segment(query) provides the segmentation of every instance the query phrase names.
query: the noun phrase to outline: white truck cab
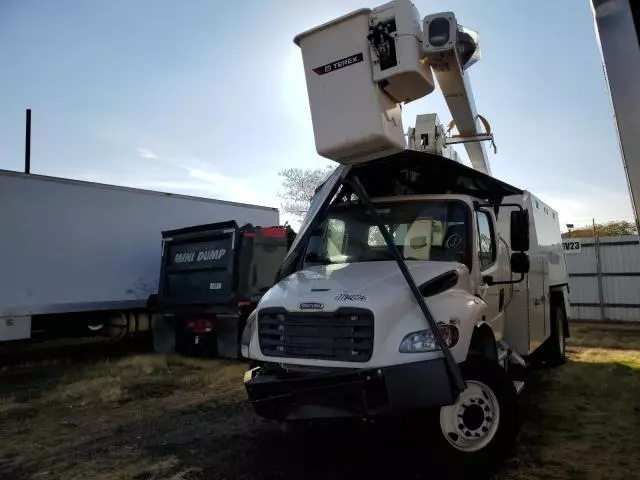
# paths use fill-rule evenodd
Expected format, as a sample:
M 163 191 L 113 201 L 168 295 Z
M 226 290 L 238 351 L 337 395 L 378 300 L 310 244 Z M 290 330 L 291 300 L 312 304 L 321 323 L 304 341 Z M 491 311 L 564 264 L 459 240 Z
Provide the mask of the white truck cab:
M 244 379 L 248 396 L 259 415 L 285 421 L 359 417 L 429 411 L 435 419 L 432 440 L 467 467 L 494 466 L 516 439 L 516 395 L 524 385 L 513 373 L 512 364 L 523 366 L 537 358 L 551 364 L 562 364 L 567 331 L 568 283 L 557 212 L 526 191 L 492 178 L 481 142 L 494 137 L 480 128 L 465 68 L 478 51 L 477 37 L 458 25 L 452 12 L 424 17 L 424 36 L 414 7 L 409 1 L 397 0 L 373 10 L 359 10 L 296 37 L 302 49 L 318 152 L 341 163 L 318 190 L 297 236 L 280 269 L 278 283 L 265 294 L 249 318 L 241 342 L 242 354 L 253 362 Z M 432 92 L 433 69 L 461 135 L 448 137 L 435 116 L 422 117 L 409 132 L 409 147 L 398 134 L 402 119 L 395 115 L 398 106 Z M 459 163 L 450 143 L 465 143 L 474 168 Z

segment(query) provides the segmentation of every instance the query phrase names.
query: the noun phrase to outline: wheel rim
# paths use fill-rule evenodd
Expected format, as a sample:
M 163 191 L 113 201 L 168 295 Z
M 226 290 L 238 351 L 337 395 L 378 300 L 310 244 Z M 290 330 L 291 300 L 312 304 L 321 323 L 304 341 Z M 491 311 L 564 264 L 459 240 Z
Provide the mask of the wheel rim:
M 445 438 L 457 450 L 465 452 L 474 452 L 483 448 L 491 442 L 495 436 L 499 426 L 500 418 L 500 410 L 497 398 L 491 388 L 479 381 L 469 380 L 466 388 L 459 396 L 455 404 L 440 408 L 440 427 Z

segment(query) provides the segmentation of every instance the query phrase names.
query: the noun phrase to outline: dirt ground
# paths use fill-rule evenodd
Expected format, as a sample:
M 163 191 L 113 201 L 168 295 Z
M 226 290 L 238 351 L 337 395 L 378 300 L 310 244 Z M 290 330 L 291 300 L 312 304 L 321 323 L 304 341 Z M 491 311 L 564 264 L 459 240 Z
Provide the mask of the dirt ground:
M 0 479 L 228 479 L 313 479 L 439 478 L 443 460 L 430 456 L 428 432 L 396 430 L 392 426 L 362 425 L 357 428 L 332 427 L 315 434 L 292 435 L 282 433 L 278 425 L 257 418 L 247 404 L 242 384 L 243 364 L 239 362 L 158 356 L 139 352 L 148 349 L 148 345 L 120 346 L 93 344 L 69 351 L 57 347 L 20 358 L 0 356 L 5 365 L 0 370 Z M 497 477 L 501 479 L 640 479 L 640 326 L 572 325 L 573 338 L 568 345 L 570 361 L 560 369 L 535 371 L 521 398 L 522 424 L 516 453 Z

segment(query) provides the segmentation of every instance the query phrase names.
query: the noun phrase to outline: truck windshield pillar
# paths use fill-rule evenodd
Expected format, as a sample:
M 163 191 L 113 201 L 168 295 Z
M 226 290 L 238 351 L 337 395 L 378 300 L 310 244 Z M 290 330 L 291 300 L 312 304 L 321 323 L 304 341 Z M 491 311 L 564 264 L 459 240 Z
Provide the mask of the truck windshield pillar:
M 458 392 L 463 391 L 466 387 L 461 372 L 448 347 L 442 337 L 436 323 L 427 306 L 425 301 L 407 267 L 404 258 L 399 252 L 391 235 L 386 227 L 372 202 L 355 173 L 351 171 L 346 180 L 354 192 L 365 206 L 376 223 L 381 234 L 391 254 L 396 262 L 415 298 L 425 318 L 443 353 L 446 365 Z

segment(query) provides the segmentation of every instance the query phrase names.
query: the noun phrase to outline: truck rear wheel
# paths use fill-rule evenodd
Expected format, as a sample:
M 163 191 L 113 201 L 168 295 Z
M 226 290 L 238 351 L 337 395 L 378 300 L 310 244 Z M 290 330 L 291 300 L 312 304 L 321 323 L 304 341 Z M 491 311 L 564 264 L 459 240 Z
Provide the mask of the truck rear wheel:
M 554 367 L 562 365 L 566 362 L 566 342 L 564 326 L 565 317 L 563 308 L 559 305 L 551 305 L 551 326 L 552 332 L 543 348 L 543 361 L 546 366 Z
M 448 459 L 447 464 L 452 466 L 459 475 L 486 473 L 492 473 L 512 451 L 517 435 L 518 424 L 517 413 L 517 394 L 511 381 L 502 367 L 496 362 L 481 356 L 469 356 L 466 362 L 460 365 L 461 371 L 467 387 L 459 396 L 455 404 L 441 407 L 435 419 L 437 423 L 436 427 L 439 433 L 437 444 L 443 455 Z

